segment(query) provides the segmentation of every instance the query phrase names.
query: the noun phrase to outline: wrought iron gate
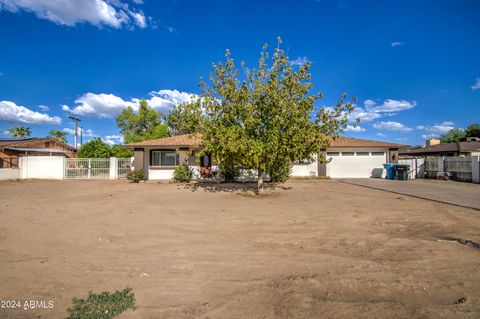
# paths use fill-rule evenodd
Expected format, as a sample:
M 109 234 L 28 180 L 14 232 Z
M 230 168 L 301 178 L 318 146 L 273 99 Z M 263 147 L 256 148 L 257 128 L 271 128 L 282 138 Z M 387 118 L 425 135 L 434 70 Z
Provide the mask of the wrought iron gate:
M 110 179 L 110 158 L 69 158 L 65 160 L 65 179 Z

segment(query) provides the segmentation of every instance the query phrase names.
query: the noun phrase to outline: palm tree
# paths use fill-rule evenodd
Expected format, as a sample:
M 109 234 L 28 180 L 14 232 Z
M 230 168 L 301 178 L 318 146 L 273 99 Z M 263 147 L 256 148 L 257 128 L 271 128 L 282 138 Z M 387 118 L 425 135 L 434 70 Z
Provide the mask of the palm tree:
M 65 143 L 67 142 L 67 137 L 66 139 L 67 134 L 66 132 L 54 129 L 50 130 L 49 133 L 48 137 L 50 137 L 55 138 Z
M 12 128 L 8 128 L 7 130 L 12 137 L 17 138 L 22 138 L 29 137 L 31 134 L 31 130 L 29 127 L 19 126 L 15 126 Z

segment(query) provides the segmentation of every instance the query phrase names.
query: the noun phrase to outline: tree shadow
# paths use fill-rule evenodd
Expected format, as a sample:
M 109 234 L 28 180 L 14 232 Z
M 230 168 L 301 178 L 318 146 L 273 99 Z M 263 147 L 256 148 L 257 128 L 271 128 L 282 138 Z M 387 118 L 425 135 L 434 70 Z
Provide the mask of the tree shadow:
M 230 193 L 253 193 L 258 195 L 257 182 L 215 182 L 195 181 L 195 182 L 184 184 L 183 188 L 195 192 L 199 191 L 217 193 L 221 192 Z M 278 189 L 285 190 L 289 190 L 293 187 L 278 183 L 264 183 L 262 192 L 272 192 Z

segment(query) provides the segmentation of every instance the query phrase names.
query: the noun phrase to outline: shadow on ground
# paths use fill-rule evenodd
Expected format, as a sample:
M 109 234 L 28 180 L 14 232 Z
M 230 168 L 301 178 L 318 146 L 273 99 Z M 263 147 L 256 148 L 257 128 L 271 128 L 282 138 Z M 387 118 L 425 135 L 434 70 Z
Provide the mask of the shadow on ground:
M 228 183 L 206 182 L 194 182 L 182 185 L 178 185 L 183 188 L 188 189 L 193 192 L 200 191 L 217 193 L 218 192 L 245 193 L 251 193 L 258 194 L 257 183 L 255 182 L 248 182 Z M 289 190 L 292 188 L 283 184 L 275 183 L 265 183 L 263 187 L 263 191 L 267 192 L 271 192 L 279 189 L 282 190 Z

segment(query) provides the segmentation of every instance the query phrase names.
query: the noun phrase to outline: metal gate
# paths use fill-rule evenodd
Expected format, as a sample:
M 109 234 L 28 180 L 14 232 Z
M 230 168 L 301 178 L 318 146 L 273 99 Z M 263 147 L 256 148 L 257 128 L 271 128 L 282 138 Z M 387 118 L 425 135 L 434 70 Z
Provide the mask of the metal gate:
M 110 158 L 69 158 L 65 160 L 65 179 L 109 179 L 110 175 Z
M 118 158 L 117 161 L 117 178 L 122 179 L 122 178 L 126 178 L 128 173 L 131 171 L 132 165 L 132 159 L 134 158 Z

